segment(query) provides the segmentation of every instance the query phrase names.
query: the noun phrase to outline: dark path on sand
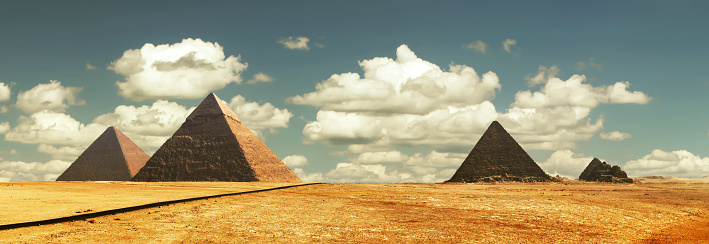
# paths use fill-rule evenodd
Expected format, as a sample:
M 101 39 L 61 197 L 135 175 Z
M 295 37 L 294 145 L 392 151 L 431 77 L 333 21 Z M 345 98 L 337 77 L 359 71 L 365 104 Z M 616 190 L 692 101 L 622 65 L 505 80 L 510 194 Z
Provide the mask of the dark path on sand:
M 206 196 L 158 202 L 109 210 L 90 213 L 80 214 L 58 218 L 54 218 L 36 221 L 0 225 L 0 230 L 5 230 L 21 228 L 25 227 L 45 225 L 68 222 L 80 220 L 115 214 L 128 212 L 174 204 L 221 197 L 240 195 L 270 191 L 310 185 L 325 184 L 323 183 L 308 183 L 304 184 L 286 186 L 264 189 L 240 192 L 229 193 Z

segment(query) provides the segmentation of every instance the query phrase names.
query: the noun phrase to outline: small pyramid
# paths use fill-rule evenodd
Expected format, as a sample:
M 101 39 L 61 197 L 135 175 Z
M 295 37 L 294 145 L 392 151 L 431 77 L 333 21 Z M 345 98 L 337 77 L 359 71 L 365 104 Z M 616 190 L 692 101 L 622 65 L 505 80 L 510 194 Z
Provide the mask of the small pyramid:
M 601 162 L 598 158 L 594 158 L 584 170 L 579 177 L 579 180 L 587 181 L 606 182 L 610 182 L 633 183 L 633 180 L 627 177 L 627 174 L 618 166 L 611 166 L 605 162 Z
M 503 181 L 538 182 L 547 182 L 552 180 L 523 149 L 501 125 L 498 121 L 493 121 L 477 143 L 459 168 L 448 182 L 480 182 Z
M 234 112 L 220 99 L 211 92 L 187 118 L 181 126 L 158 150 L 135 177 L 132 181 L 228 181 L 249 182 L 253 181 L 272 182 L 300 182 L 299 178 L 257 137 L 239 120 Z
M 150 157 L 127 137 L 115 127 L 108 127 L 57 179 L 57 181 L 129 181 L 143 167 Z

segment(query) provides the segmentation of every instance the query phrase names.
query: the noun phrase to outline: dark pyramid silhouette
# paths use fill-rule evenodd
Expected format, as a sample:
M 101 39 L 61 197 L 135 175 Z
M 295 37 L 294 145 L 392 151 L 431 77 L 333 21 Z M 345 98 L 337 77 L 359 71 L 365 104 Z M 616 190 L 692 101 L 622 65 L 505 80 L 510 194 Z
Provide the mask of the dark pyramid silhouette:
M 456 172 L 448 182 L 477 182 L 500 181 L 543 182 L 552 181 L 552 178 L 543 171 L 536 163 L 497 121 L 493 121 Z
M 133 181 L 230 181 L 249 182 L 253 181 L 274 182 L 300 182 L 300 180 L 260 139 L 254 135 L 220 99 L 212 93 L 208 95 L 190 115 L 177 131 L 163 144 L 134 178 Z
M 127 137 L 115 127 L 108 127 L 57 179 L 57 181 L 129 181 L 143 167 L 150 157 Z
M 633 180 L 627 177 L 627 174 L 618 166 L 611 166 L 605 162 L 601 162 L 598 158 L 594 158 L 584 170 L 579 177 L 579 180 L 588 181 L 613 182 L 633 183 Z

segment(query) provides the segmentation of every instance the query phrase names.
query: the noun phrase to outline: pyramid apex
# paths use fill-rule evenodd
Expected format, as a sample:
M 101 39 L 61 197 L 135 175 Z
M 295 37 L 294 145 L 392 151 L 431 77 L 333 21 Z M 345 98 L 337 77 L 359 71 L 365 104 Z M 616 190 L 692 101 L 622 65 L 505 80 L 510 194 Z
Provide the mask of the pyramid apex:
M 236 115 L 228 106 L 225 102 L 217 97 L 215 93 L 210 93 L 197 107 L 187 118 L 188 121 L 198 116 L 215 115 L 223 115 L 230 118 L 240 122 L 240 121 Z

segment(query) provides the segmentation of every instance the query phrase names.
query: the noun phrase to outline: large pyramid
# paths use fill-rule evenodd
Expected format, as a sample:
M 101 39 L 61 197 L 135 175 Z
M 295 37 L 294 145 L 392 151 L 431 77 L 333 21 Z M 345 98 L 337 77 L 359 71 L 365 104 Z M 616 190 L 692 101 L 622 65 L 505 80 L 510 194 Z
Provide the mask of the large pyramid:
M 190 115 L 177 131 L 158 150 L 135 177 L 132 181 L 231 181 L 248 182 L 252 181 L 275 182 L 300 182 L 300 180 L 260 139 L 254 135 L 220 99 L 212 93 L 208 95 Z
M 500 181 L 541 182 L 552 181 L 552 178 L 543 171 L 536 163 L 497 121 L 493 121 L 489 127 L 453 176 L 448 182 L 477 182 Z
M 127 137 L 115 127 L 109 127 L 57 178 L 57 181 L 129 181 L 143 167 L 150 157 Z

